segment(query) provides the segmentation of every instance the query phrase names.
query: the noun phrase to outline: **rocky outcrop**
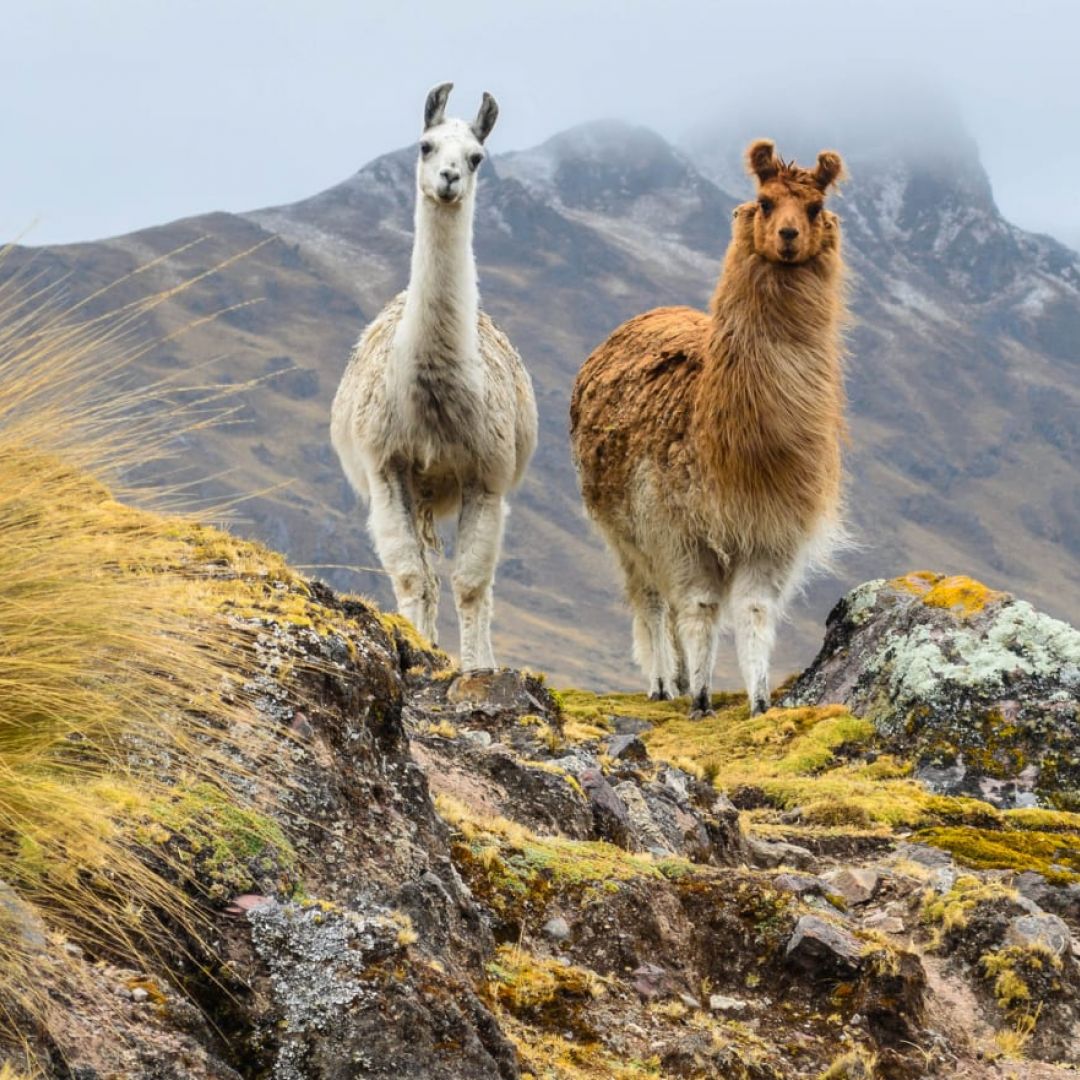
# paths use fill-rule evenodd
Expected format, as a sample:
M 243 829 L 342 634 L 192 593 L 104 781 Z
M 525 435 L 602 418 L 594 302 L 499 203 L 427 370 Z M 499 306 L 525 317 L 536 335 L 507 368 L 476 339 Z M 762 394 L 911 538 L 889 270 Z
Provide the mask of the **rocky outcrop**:
M 1045 615 L 1010 595 L 993 591 L 969 578 L 915 572 L 900 578 L 869 582 L 848 594 L 830 614 L 823 649 L 784 699 L 790 705 L 840 703 L 873 722 L 884 746 L 914 761 L 918 778 L 936 792 L 971 795 L 1003 808 L 1043 805 L 1080 810 L 1080 631 Z
M 1022 1050 L 1040 1079 L 1067 1075 L 1050 1063 L 1080 1064 L 1080 905 L 1080 816 L 1044 808 L 1005 808 L 916 779 L 926 735 L 882 710 L 912 708 L 902 679 L 894 702 L 883 692 L 906 638 L 934 619 L 925 686 L 941 673 L 940 716 L 963 745 L 976 744 L 982 714 L 949 697 L 964 657 L 954 635 L 983 633 L 1012 601 L 978 592 L 990 614 L 939 609 L 913 587 L 871 582 L 838 607 L 821 660 L 790 691 L 797 704 L 751 718 L 742 695 L 716 695 L 716 716 L 691 722 L 683 702 L 650 702 L 640 695 L 552 691 L 539 676 L 507 670 L 459 675 L 400 620 L 296 578 L 258 585 L 274 602 L 228 608 L 257 654 L 252 711 L 217 796 L 174 777 L 178 798 L 140 831 L 147 858 L 187 867 L 184 883 L 203 911 L 203 939 L 168 942 L 140 972 L 116 965 L 90 929 L 58 940 L 0 883 L 0 920 L 16 929 L 52 999 L 50 1023 L 29 1038 L 59 1076 L 304 1080 L 413 1077 L 437 1080 L 631 1080 L 634 1076 L 912 1080 L 929 1075 L 1000 1080 L 995 1058 Z M 1026 717 L 1056 705 L 1049 661 L 1041 662 Z M 1035 721 L 1023 733 L 1029 756 L 1042 761 Z M 214 820 L 213 846 L 190 824 Z

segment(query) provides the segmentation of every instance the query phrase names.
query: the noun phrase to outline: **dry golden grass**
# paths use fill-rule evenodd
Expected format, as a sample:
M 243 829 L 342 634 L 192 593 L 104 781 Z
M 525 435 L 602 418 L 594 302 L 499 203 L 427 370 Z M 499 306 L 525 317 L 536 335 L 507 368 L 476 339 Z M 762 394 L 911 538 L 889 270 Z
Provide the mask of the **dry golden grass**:
M 215 785 L 223 763 L 237 771 L 233 724 L 244 702 L 240 689 L 249 656 L 245 638 L 220 618 L 212 583 L 183 569 L 214 534 L 187 520 L 134 510 L 115 501 L 98 476 L 121 482 L 125 470 L 160 454 L 180 427 L 196 428 L 209 420 L 203 410 L 217 395 L 208 389 L 186 413 L 168 406 L 161 386 L 138 392 L 125 386 L 125 366 L 145 348 L 143 317 L 170 292 L 106 315 L 89 314 L 104 297 L 62 312 L 52 291 L 30 274 L 0 280 L 0 880 L 12 891 L 0 940 L 0 1063 L 46 1020 L 40 950 L 17 928 L 40 923 L 136 967 L 154 950 L 166 921 L 199 935 L 197 900 L 184 891 L 165 858 L 146 859 L 133 835 L 133 818 L 155 798 L 173 794 L 158 763 L 169 761 L 168 775 Z M 10 1064 L 0 1066 L 3 1080 L 19 1075 Z M 226 687 L 234 704 L 221 703 Z

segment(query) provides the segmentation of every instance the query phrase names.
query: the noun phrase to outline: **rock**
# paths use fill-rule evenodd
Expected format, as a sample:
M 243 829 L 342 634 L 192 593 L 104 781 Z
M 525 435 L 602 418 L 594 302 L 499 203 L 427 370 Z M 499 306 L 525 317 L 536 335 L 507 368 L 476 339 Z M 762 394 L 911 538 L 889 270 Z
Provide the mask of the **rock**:
M 1069 919 L 1080 921 L 1080 883 L 1071 883 L 1067 885 L 1054 885 L 1041 874 L 1029 870 L 1018 875 L 1013 883 L 1019 893 L 1043 909 Z
M 40 918 L 18 895 L 6 882 L 0 879 L 0 925 L 9 941 L 4 944 L 12 946 L 25 954 L 39 954 L 44 952 L 47 942 L 45 925 Z
M 544 936 L 555 942 L 562 942 L 568 939 L 570 935 L 570 927 L 566 919 L 560 916 L 555 916 L 547 921 L 544 925 L 542 929 Z
M 900 917 L 881 911 L 871 913 L 865 918 L 862 925 L 866 928 L 892 934 L 902 933 L 905 929 L 905 923 Z
M 273 902 L 272 898 L 259 894 L 243 894 L 233 898 L 229 904 L 224 910 L 224 914 L 233 917 L 243 917 L 250 911 L 260 905 Z
M 943 793 L 972 795 L 1006 808 L 1038 801 L 1080 799 L 1080 632 L 1005 593 L 995 592 L 968 578 L 917 572 L 901 578 L 868 582 L 848 594 L 830 614 L 825 642 L 816 660 L 794 685 L 783 703 L 791 705 L 843 704 L 873 722 L 885 748 L 913 760 L 925 782 Z
M 749 1007 L 749 1003 L 745 1000 L 720 994 L 714 994 L 709 997 L 709 1009 L 714 1012 L 733 1013 L 740 1013 L 745 1011 Z
M 611 719 L 615 732 L 620 735 L 640 735 L 652 730 L 653 725 L 637 717 L 615 715 Z
M 847 930 L 815 915 L 804 915 L 799 920 L 785 950 L 785 958 L 789 964 L 816 975 L 832 972 L 846 972 L 853 975 L 860 967 L 863 950 L 862 942 Z
M 806 874 L 790 873 L 781 873 L 772 878 L 771 883 L 778 890 L 792 893 L 799 896 L 810 894 L 820 894 L 822 890 L 822 882 L 820 878 Z
M 597 837 L 629 850 L 636 849 L 637 845 L 626 807 L 599 769 L 589 768 L 578 774 L 578 779 L 592 807 L 595 832 Z
M 852 906 L 868 902 L 877 893 L 881 876 L 877 871 L 869 868 L 842 868 L 824 873 L 820 877 L 827 893 L 840 896 L 847 906 Z
M 548 710 L 530 685 L 528 677 L 517 671 L 509 669 L 491 671 L 478 671 L 462 673 L 449 685 L 446 696 L 449 703 L 460 706 L 487 706 L 499 711 L 512 710 L 524 713 L 543 714 Z
M 290 729 L 296 737 L 304 741 L 310 741 L 314 736 L 314 729 L 304 713 L 297 710 L 290 724 Z
M 925 844 L 915 843 L 902 843 L 897 845 L 894 851 L 894 861 L 909 861 L 932 869 L 953 866 L 953 858 L 949 852 Z
M 696 997 L 690 994 L 683 992 L 678 995 L 679 1000 L 690 1009 L 695 1010 L 700 1010 L 702 1006 L 700 1000 Z
M 485 749 L 491 746 L 493 741 L 492 736 L 489 732 L 481 729 L 472 729 L 460 731 L 460 737 L 465 741 L 482 749 Z
M 647 749 L 642 741 L 636 734 L 626 733 L 617 734 L 609 739 L 607 745 L 607 754 L 612 760 L 627 762 L 646 762 L 649 756 Z
M 633 989 L 643 1000 L 647 1001 L 670 995 L 675 989 L 676 981 L 671 973 L 667 969 L 652 963 L 645 963 L 636 968 L 632 973 Z
M 1037 915 L 1023 915 L 1015 918 L 1009 923 L 1005 937 L 1005 944 L 1027 948 L 1045 948 L 1059 958 L 1071 950 L 1071 933 L 1066 923 L 1058 916 L 1047 913 Z
M 146 1002 L 149 998 L 149 994 L 147 990 L 141 987 L 136 987 L 131 990 L 131 998 L 133 1002 L 138 1003 Z
M 748 837 L 746 841 L 749 856 L 753 865 L 768 868 L 774 868 L 784 865 L 804 869 L 812 867 L 816 860 L 812 852 L 801 846 L 781 841 L 769 841 L 754 837 Z

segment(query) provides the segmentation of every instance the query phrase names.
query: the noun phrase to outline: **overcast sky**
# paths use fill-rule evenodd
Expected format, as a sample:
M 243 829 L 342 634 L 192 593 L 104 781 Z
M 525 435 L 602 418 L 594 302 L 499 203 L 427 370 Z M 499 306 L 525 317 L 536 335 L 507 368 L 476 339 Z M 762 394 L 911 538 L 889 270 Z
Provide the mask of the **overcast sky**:
M 299 199 L 343 179 L 371 158 L 416 138 L 426 89 L 444 79 L 457 83 L 450 113 L 471 115 L 484 88 L 497 96 L 503 112 L 490 144 L 496 151 L 523 148 L 584 120 L 613 116 L 649 125 L 675 141 L 707 120 L 753 111 L 756 99 L 804 104 L 837 95 L 860 102 L 898 101 L 912 91 L 958 110 L 978 143 L 1001 207 L 1013 221 L 1080 245 L 1080 83 L 1077 77 L 1080 0 L 903 0 L 742 1 L 638 0 L 448 0 L 438 3 L 379 0 L 26 0 L 4 6 L 0 67 L 0 238 L 14 237 L 36 221 L 27 243 L 94 239 L 213 209 L 242 210 Z

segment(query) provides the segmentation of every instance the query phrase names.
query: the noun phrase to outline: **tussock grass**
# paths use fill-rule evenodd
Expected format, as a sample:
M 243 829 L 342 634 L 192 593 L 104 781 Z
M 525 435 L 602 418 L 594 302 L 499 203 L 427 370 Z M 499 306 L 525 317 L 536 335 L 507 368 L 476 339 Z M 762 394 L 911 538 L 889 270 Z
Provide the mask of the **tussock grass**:
M 139 968 L 163 941 L 166 927 L 199 937 L 198 903 L 161 849 L 146 857 L 154 839 L 145 833 L 148 811 L 182 798 L 175 783 L 218 786 L 220 774 L 244 769 L 236 720 L 245 704 L 242 687 L 250 661 L 246 637 L 222 618 L 214 581 L 196 570 L 200 545 L 218 536 L 188 520 L 136 510 L 116 502 L 102 478 L 122 485 L 125 471 L 162 453 L 179 428 L 195 429 L 206 422 L 215 391 L 201 392 L 182 414 L 168 405 L 163 385 L 137 392 L 127 383 L 126 367 L 146 349 L 144 317 L 176 289 L 103 315 L 95 313 L 107 298 L 100 294 L 65 312 L 54 289 L 31 273 L 5 275 L 0 258 L 0 885 L 7 899 L 0 936 L 0 1063 L 47 1023 L 47 996 L 40 974 L 59 937 L 73 937 L 92 952 Z M 3 1080 L 19 1076 L 11 1064 L 0 1066 Z M 220 787 L 222 800 L 237 800 L 232 792 Z

